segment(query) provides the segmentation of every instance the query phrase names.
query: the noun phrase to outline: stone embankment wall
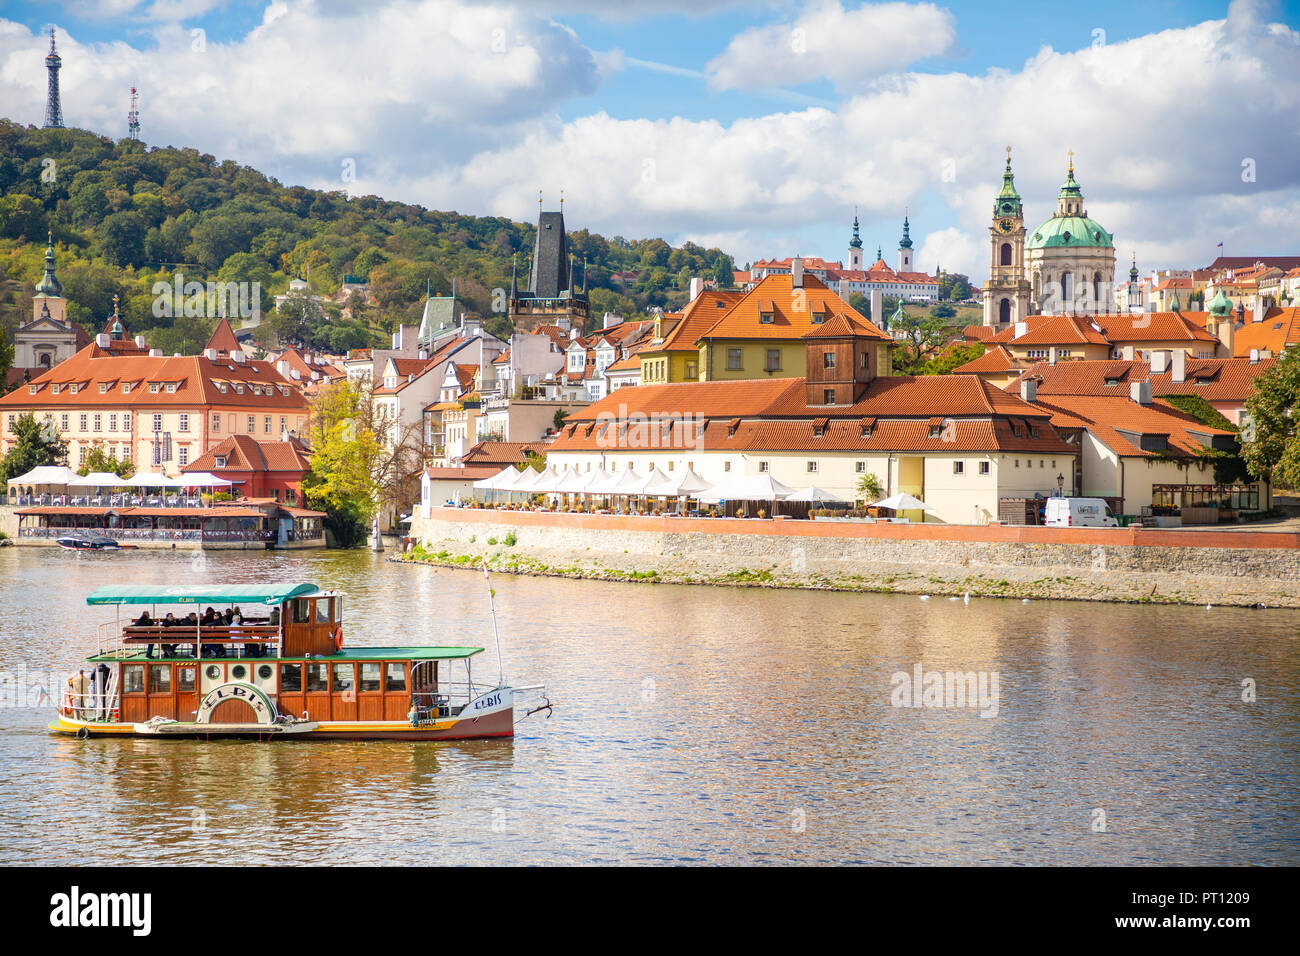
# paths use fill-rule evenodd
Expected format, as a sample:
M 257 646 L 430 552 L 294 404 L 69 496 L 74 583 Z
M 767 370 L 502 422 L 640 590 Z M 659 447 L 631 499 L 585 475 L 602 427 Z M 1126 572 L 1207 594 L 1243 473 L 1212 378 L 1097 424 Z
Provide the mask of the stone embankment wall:
M 1293 532 L 1221 531 L 874 524 L 772 519 L 687 519 L 434 508 L 430 518 L 414 518 L 411 533 L 419 545 L 415 558 L 446 566 L 478 565 L 485 556 L 495 570 L 603 579 L 712 584 L 1113 601 L 1300 607 L 1300 535 Z

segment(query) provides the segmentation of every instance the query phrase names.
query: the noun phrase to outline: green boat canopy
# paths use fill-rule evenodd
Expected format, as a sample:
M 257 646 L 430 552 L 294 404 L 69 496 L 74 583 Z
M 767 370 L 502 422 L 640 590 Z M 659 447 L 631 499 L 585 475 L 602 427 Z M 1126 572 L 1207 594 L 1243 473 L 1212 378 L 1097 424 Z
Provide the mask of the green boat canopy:
M 268 605 L 277 605 L 288 599 L 318 592 L 318 586 L 308 583 L 270 585 L 212 585 L 191 588 L 143 585 L 107 585 L 96 590 L 87 597 L 87 605 L 222 604 L 257 603 Z

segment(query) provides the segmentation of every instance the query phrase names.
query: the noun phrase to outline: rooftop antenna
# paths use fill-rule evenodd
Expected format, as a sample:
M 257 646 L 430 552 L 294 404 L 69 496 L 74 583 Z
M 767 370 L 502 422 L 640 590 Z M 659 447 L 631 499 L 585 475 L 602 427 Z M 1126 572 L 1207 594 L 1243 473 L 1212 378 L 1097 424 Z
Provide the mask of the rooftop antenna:
M 138 96 L 137 87 L 130 87 L 130 109 L 128 115 L 128 136 L 130 140 L 138 141 L 140 128 L 138 106 Z

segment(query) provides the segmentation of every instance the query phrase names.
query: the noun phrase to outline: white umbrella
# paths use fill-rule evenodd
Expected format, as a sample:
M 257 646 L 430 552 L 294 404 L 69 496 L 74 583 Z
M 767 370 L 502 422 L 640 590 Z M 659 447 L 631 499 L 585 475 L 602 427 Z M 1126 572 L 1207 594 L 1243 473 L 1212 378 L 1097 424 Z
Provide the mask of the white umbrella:
M 103 472 L 93 472 L 83 476 L 77 477 L 68 482 L 68 486 L 85 487 L 114 487 L 121 486 L 125 480 L 113 473 Z
M 873 506 L 897 511 L 906 510 L 921 510 L 927 513 L 937 515 L 936 511 L 919 499 L 904 493 L 899 493 L 877 502 Z
M 829 502 L 836 503 L 847 502 L 847 500 L 815 485 L 796 491 L 783 500 L 789 501 L 808 502 Z

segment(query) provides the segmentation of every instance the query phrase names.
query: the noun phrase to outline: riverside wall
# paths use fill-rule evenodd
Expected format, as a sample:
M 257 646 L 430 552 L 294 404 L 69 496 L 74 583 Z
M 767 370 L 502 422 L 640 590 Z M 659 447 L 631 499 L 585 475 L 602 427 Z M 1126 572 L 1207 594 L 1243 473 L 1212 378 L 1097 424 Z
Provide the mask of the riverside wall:
M 1285 607 L 1300 607 L 1300 533 L 1279 531 L 1123 529 L 868 523 L 774 519 L 677 518 L 433 508 L 428 518 L 414 517 L 410 533 L 418 544 L 417 559 L 444 566 L 478 565 L 486 557 L 494 570 L 588 578 L 694 584 L 734 585 L 1110 601 Z

